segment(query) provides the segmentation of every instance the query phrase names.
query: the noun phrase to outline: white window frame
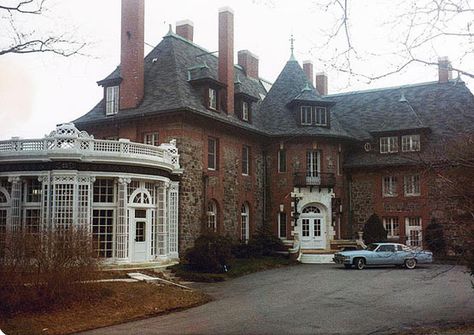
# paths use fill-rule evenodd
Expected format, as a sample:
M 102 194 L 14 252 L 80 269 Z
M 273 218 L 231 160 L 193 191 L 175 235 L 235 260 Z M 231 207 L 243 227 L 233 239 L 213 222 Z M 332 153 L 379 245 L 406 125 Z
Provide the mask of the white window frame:
M 278 223 L 278 235 L 280 239 L 286 239 L 287 237 L 287 228 L 288 220 L 286 212 L 279 212 L 277 217 Z M 284 221 L 285 227 L 284 231 L 282 231 L 282 226 L 281 228 L 282 222 L 282 217 L 286 218 L 285 219 L 285 223 Z
M 108 86 L 110 87 L 106 87 L 106 116 L 109 116 L 114 115 L 118 113 L 119 105 L 119 86 Z
M 217 139 L 212 137 L 208 137 L 208 166 L 208 170 L 217 170 L 218 154 L 218 141 Z M 210 146 L 211 141 L 213 144 L 213 148 L 211 151 L 211 144 Z M 213 164 L 209 164 L 210 162 Z
M 313 110 L 311 106 L 302 106 L 300 107 L 301 119 L 301 125 L 311 125 L 312 123 Z
M 398 238 L 400 235 L 400 229 L 399 218 L 397 217 L 383 217 L 383 223 L 384 227 L 387 232 L 387 237 L 390 238 Z
M 420 175 L 418 174 L 412 174 L 414 175 L 410 175 L 404 176 L 404 192 L 405 196 L 420 196 L 421 192 L 421 184 Z
M 159 146 L 159 133 L 157 132 L 149 132 L 151 133 L 146 133 L 144 134 L 143 143 L 146 144 L 150 145 Z
M 249 239 L 249 207 L 247 203 L 243 203 L 241 207 L 241 241 L 247 243 Z
M 278 171 L 279 173 L 283 173 L 287 172 L 287 163 L 286 150 L 284 149 L 280 149 L 278 152 Z M 284 169 L 282 169 L 282 162 L 284 162 Z M 282 157 L 284 157 L 283 161 L 282 158 Z
M 406 135 L 402 136 L 401 140 L 402 146 L 402 152 L 415 152 L 420 151 L 421 147 L 420 140 L 420 135 L 416 134 L 417 135 Z
M 242 150 L 242 175 L 248 176 L 250 173 L 250 147 L 246 145 L 243 145 Z
M 384 154 L 387 153 L 394 153 L 398 152 L 398 137 L 396 136 L 392 136 L 388 137 L 381 137 L 380 140 L 380 153 Z
M 207 211 L 207 223 L 208 229 L 214 232 L 217 232 L 217 205 L 215 201 L 216 200 L 211 200 L 208 202 Z
M 209 88 L 208 90 L 208 94 L 209 108 L 214 109 L 212 110 L 217 110 L 217 90 L 213 88 Z
M 247 121 L 248 123 L 249 119 L 249 103 L 245 101 L 242 101 L 242 120 Z
M 395 197 L 398 195 L 397 192 L 397 177 L 395 176 L 383 176 L 382 179 L 382 193 L 383 197 Z
M 327 111 L 326 107 L 313 107 L 314 111 L 314 121 L 315 125 L 320 126 L 327 126 Z

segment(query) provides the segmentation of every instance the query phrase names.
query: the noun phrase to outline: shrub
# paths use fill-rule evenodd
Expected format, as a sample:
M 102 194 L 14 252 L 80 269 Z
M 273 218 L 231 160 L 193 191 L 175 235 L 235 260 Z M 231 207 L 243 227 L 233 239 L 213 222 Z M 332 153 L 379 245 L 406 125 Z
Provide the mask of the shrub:
M 425 241 L 427 248 L 431 251 L 436 255 L 441 255 L 445 254 L 446 245 L 444 237 L 444 233 L 442 225 L 437 223 L 434 218 L 433 218 L 428 226 L 427 226 L 425 234 Z
M 251 237 L 248 243 L 248 252 L 250 257 L 254 257 L 269 256 L 274 255 L 276 251 L 280 251 L 284 249 L 283 242 L 277 237 L 273 233 L 268 225 L 265 225 L 258 229 L 257 229 L 256 233 Z
M 232 260 L 232 255 L 231 250 L 232 242 L 229 238 L 213 233 L 207 233 L 200 236 L 196 239 L 194 247 L 187 251 L 186 258 L 193 270 L 205 272 L 216 273 L 224 272 Z
M 368 244 L 376 242 L 383 242 L 387 240 L 387 232 L 384 227 L 382 222 L 378 215 L 372 214 L 369 218 L 364 226 L 363 231 L 364 243 Z
M 74 301 L 90 297 L 94 292 L 90 289 L 90 285 L 84 282 L 94 279 L 97 273 L 98 262 L 91 245 L 90 236 L 86 230 L 69 229 L 61 231 L 33 233 L 19 231 L 10 233 L 4 242 L 3 254 L 0 258 L 0 302 L 0 310 L 7 314 L 18 312 L 42 310 L 46 310 L 58 305 L 63 306 Z

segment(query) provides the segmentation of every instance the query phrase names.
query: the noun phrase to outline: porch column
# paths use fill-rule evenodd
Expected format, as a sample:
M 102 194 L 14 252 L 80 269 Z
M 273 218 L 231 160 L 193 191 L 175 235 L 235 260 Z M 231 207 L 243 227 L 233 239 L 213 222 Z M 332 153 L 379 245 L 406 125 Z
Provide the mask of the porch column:
M 129 255 L 128 251 L 129 249 L 129 223 L 127 211 L 128 196 L 127 191 L 128 184 L 131 182 L 131 178 L 118 178 L 118 207 L 117 211 L 116 234 L 115 253 L 115 257 L 119 259 L 128 259 Z
M 166 227 L 167 221 L 167 195 L 169 186 L 169 182 L 160 182 L 157 186 L 157 234 L 156 238 L 157 244 L 157 248 L 156 257 L 162 257 L 166 256 L 167 252 L 167 231 Z
M 178 252 L 178 198 L 179 182 L 170 182 L 170 185 L 168 193 L 168 225 L 169 229 L 168 233 L 169 249 L 169 253 L 170 257 L 177 258 L 179 257 Z
M 11 228 L 11 232 L 15 232 L 21 229 L 21 195 L 22 183 L 20 177 L 11 177 L 7 180 L 12 184 L 11 197 L 11 222 L 10 220 Z

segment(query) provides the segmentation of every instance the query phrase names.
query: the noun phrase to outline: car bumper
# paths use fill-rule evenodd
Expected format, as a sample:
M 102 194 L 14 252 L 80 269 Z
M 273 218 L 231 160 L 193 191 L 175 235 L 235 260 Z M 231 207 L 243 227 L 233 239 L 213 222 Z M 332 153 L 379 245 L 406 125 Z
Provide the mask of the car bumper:
M 333 259 L 334 263 L 339 264 L 351 264 L 350 259 L 342 258 L 338 257 L 334 257 Z

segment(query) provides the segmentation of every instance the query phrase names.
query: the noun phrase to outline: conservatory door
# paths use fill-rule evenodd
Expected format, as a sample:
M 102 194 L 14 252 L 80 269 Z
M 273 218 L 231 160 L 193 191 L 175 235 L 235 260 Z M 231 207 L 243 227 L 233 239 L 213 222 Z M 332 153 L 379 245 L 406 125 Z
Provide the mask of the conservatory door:
M 151 229 L 149 210 L 143 209 L 134 209 L 134 216 L 132 220 L 131 233 L 133 237 L 133 245 L 132 262 L 141 262 L 149 260 L 150 246 L 150 241 Z

